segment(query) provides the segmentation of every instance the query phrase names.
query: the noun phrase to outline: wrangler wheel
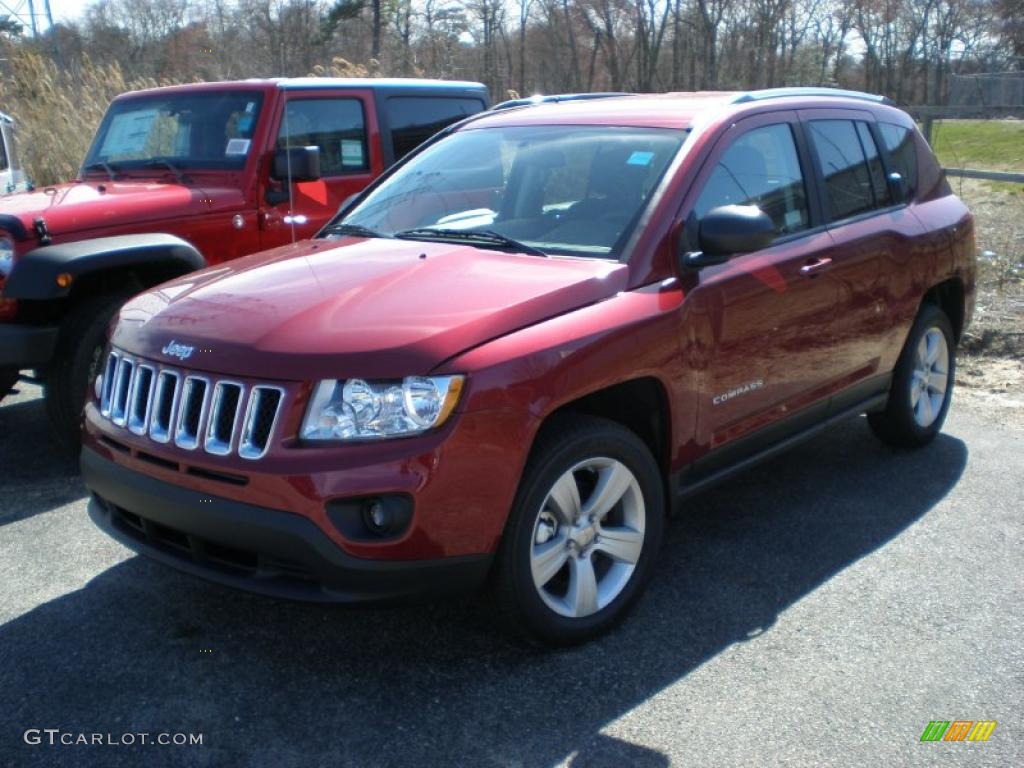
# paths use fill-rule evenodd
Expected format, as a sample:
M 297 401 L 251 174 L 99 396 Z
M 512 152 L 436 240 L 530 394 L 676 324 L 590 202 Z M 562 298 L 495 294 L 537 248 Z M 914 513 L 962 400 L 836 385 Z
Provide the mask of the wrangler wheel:
M 0 401 L 2 401 L 12 390 L 19 378 L 19 371 L 16 369 L 0 368 Z
M 63 320 L 53 360 L 47 371 L 45 381 L 45 404 L 51 427 L 60 448 L 70 455 L 76 453 L 80 445 L 81 416 L 88 389 L 98 374 L 108 326 L 112 317 L 133 293 L 129 290 L 86 298 L 75 305 Z

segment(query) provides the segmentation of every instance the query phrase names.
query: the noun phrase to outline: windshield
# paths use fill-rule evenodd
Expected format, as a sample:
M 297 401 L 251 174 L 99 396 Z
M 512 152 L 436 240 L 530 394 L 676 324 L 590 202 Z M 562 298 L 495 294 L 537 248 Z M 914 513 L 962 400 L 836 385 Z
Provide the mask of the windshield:
M 461 130 L 438 142 L 397 170 L 345 217 L 341 224 L 388 236 L 411 232 L 419 239 L 432 238 L 423 228 L 437 229 L 436 239 L 447 239 L 444 232 L 487 233 L 488 237 L 500 236 L 548 254 L 616 257 L 685 135 L 682 131 L 646 128 L 531 126 Z
M 229 170 L 243 168 L 251 148 L 252 140 L 263 98 L 261 93 L 250 91 L 239 92 L 179 93 L 121 100 L 113 103 L 106 114 L 83 165 L 86 170 L 120 171 L 152 167 L 167 170 L 169 162 L 174 168 Z

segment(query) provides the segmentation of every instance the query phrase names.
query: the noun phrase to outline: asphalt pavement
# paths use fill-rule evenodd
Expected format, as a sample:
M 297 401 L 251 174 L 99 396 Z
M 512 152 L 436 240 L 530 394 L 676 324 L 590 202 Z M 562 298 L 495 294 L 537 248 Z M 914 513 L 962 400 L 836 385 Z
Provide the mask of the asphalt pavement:
M 92 527 L 74 464 L 55 460 L 37 388 L 27 386 L 0 406 L 0 766 L 549 766 L 1024 766 L 1024 432 L 955 400 L 945 434 L 919 453 L 895 453 L 875 442 L 862 419 L 849 422 L 689 503 L 684 517 L 670 522 L 657 576 L 633 615 L 614 633 L 584 647 L 554 653 L 531 649 L 509 640 L 493 625 L 485 598 L 400 607 L 328 607 L 290 603 L 222 589 L 136 556 Z M 996 720 L 988 742 L 920 742 L 931 720 Z M 141 733 L 201 735 L 202 745 L 139 744 Z

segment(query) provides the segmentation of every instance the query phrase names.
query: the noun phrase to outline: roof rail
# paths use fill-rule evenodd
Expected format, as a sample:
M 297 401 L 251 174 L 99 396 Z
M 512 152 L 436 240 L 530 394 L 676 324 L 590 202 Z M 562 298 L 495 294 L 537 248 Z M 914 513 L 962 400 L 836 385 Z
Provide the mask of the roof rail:
M 855 99 L 880 104 L 895 106 L 895 102 L 888 97 L 856 91 L 822 87 L 785 87 L 752 91 L 738 94 L 729 102 L 733 104 L 739 104 L 788 97 L 835 97 Z
M 599 99 L 631 95 L 635 95 L 627 92 L 594 92 L 592 93 L 580 93 L 545 95 L 537 95 L 503 101 L 491 107 L 491 111 L 497 111 L 524 106 L 531 106 L 543 104 Z

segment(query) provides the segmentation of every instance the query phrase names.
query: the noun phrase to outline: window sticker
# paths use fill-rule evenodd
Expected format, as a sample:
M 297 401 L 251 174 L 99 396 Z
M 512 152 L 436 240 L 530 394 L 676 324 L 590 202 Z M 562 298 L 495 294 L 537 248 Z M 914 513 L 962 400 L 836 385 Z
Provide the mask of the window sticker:
M 237 129 L 240 134 L 248 134 L 252 128 L 254 120 L 251 115 L 247 115 L 247 116 L 240 118 L 237 123 Z
M 251 101 L 246 104 L 245 112 L 248 114 L 252 114 L 255 109 L 256 103 L 255 101 Z
M 650 164 L 654 156 L 654 152 L 644 151 L 634 151 L 627 160 L 628 165 L 645 166 Z
M 159 112 L 155 109 L 124 113 L 113 116 L 99 154 L 103 156 L 121 156 L 144 152 L 154 122 Z
M 362 139 L 341 139 L 341 154 L 343 166 L 360 167 L 364 167 L 364 157 Z
M 228 141 L 227 146 L 225 151 L 225 155 L 232 156 L 246 155 L 248 153 L 251 143 L 250 139 L 233 138 Z

